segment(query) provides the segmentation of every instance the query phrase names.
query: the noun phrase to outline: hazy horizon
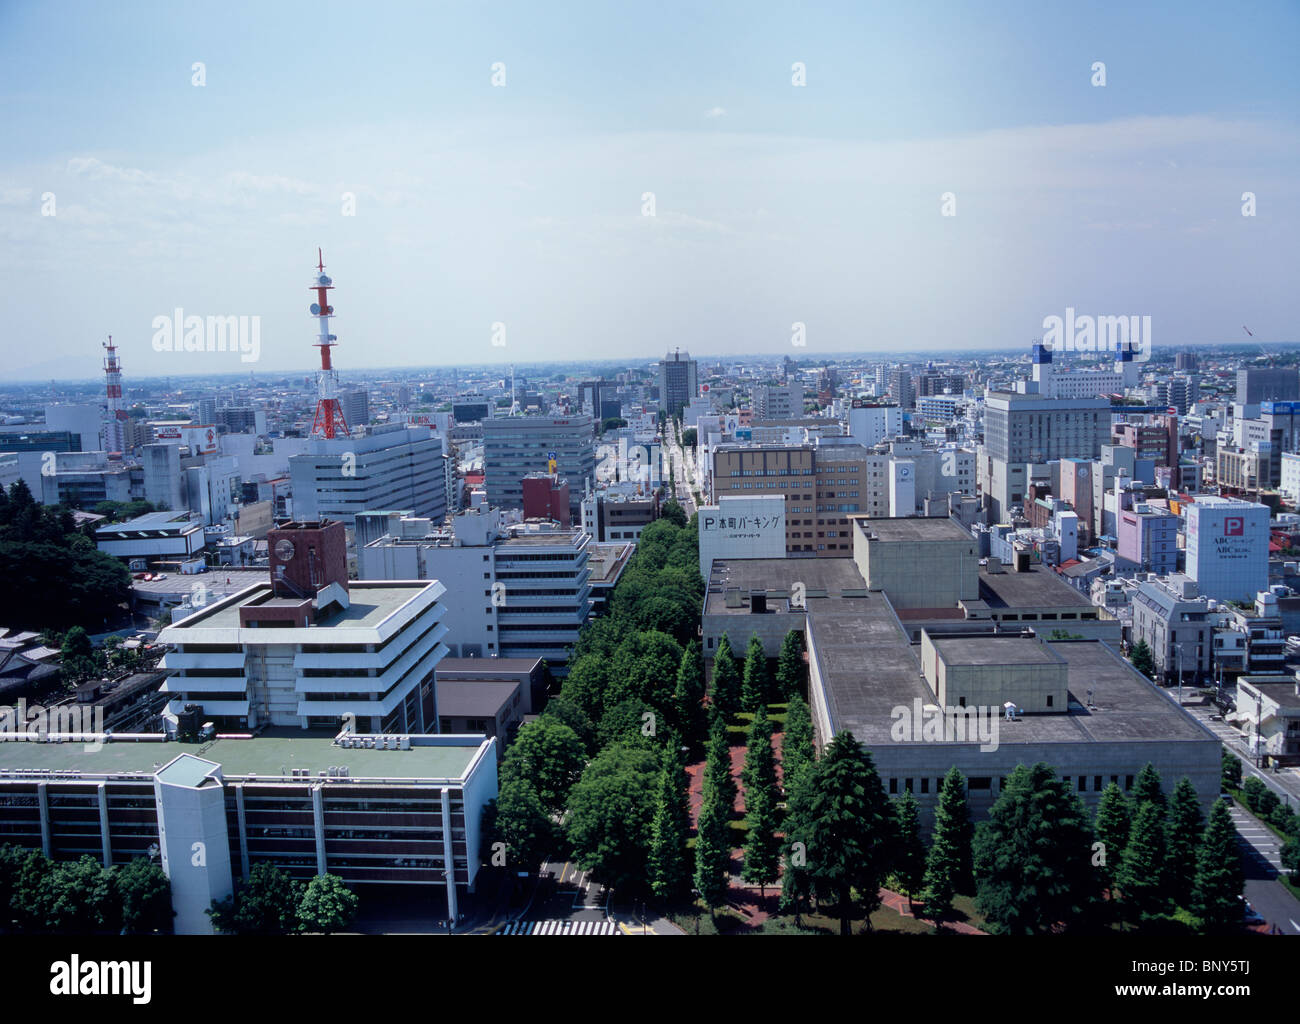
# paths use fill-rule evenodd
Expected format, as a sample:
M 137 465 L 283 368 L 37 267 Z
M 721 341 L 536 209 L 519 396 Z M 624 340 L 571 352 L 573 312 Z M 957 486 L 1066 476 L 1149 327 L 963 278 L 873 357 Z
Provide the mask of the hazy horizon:
M 317 362 L 308 288 L 319 245 L 334 280 L 339 371 L 602 360 L 652 361 L 677 346 L 712 360 L 1025 349 L 1051 314 L 1151 315 L 1155 351 L 1238 342 L 1247 324 L 1259 343 L 1295 343 L 1300 91 L 1300 8 L 1272 2 L 1241 10 L 1201 2 L 1104 11 L 926 4 L 763 11 L 739 3 L 623 12 L 600 4 L 378 5 L 362 16 L 337 3 L 229 4 L 220 17 L 152 2 L 106 7 L 81 4 L 0 7 L 0 94 L 7 147 L 0 160 L 5 380 L 96 380 L 106 335 L 118 343 L 125 379 L 236 374 L 310 375 Z M 156 352 L 154 319 L 184 315 L 260 317 L 260 351 L 254 364 L 227 352 Z M 1243 216 L 1243 193 L 1254 194 L 1254 216 Z

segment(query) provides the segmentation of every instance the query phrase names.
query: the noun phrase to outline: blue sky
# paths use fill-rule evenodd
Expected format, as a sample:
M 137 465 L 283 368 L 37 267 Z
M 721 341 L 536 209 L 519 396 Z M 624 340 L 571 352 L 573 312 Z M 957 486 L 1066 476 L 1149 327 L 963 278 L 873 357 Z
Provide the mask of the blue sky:
M 93 377 L 103 334 L 119 340 L 126 375 L 243 371 L 227 353 L 158 353 L 150 343 L 155 315 L 260 315 L 261 371 L 309 370 L 314 362 L 306 286 L 318 244 L 335 279 L 339 366 L 415 365 L 652 355 L 677 345 L 702 353 L 896 352 L 1028 344 L 1047 315 L 1079 312 L 1152 315 L 1155 347 L 1241 340 L 1243 322 L 1265 341 L 1296 341 L 1300 5 L 989 4 L 804 5 L 444 4 L 256 4 L 0 3 L 0 263 L 7 377 Z M 806 324 L 807 349 L 791 348 L 792 323 Z M 1093 61 L 1106 62 L 1106 87 L 1091 85 Z M 1256 193 L 1257 216 L 1240 216 L 1245 191 Z M 956 216 L 941 216 L 942 193 L 955 194 Z M 506 324 L 505 347 L 491 345 L 493 323 Z M 793 63 L 805 65 L 807 86 L 791 85 Z M 505 64 L 505 87 L 492 86 L 493 63 Z M 206 85 L 193 86 L 193 62 L 204 62 Z M 41 216 L 44 194 L 54 193 L 55 216 Z

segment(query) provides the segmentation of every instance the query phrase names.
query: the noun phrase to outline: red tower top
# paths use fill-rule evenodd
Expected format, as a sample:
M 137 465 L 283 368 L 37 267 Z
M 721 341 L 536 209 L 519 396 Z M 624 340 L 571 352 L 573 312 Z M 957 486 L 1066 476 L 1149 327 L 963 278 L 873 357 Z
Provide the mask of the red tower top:
M 333 289 L 332 281 L 324 272 L 323 254 L 318 247 L 318 263 L 311 288 L 317 292 L 317 301 L 310 306 L 310 313 L 318 318 L 319 336 L 315 345 L 321 349 L 321 367 L 318 373 L 318 401 L 311 436 L 332 439 L 337 436 L 348 437 L 350 432 L 338 400 L 338 387 L 337 374 L 332 365 L 330 350 L 337 340 L 335 335 L 330 332 L 330 319 L 334 311 L 327 293 Z

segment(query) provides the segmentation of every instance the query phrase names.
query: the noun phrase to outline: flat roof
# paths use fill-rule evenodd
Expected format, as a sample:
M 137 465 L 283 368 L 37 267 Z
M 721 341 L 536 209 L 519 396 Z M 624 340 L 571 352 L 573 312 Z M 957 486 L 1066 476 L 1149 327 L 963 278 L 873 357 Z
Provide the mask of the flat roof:
M 366 581 L 350 581 L 348 585 L 350 604 L 346 610 L 335 605 L 326 615 L 317 619 L 315 628 L 374 628 L 426 587 L 435 585 L 434 581 L 386 582 L 376 585 Z M 252 604 L 267 604 L 272 588 L 269 582 L 251 589 L 242 598 L 208 612 L 198 612 L 169 627 L 169 629 L 212 628 L 241 629 L 239 609 Z M 295 605 L 299 603 L 297 598 L 288 603 Z
M 933 645 L 945 663 L 950 666 L 973 665 L 977 666 L 1006 665 L 1060 664 L 1062 659 L 1034 637 L 983 634 L 970 636 L 931 636 Z
M 491 658 L 459 658 L 445 657 L 437 663 L 436 672 L 439 677 L 464 673 L 466 678 L 490 678 L 493 674 L 508 673 L 531 673 L 542 659 L 540 657 L 528 658 L 495 657 Z
M 863 515 L 849 515 L 850 519 L 872 539 L 884 542 L 951 541 L 962 541 L 973 542 L 973 536 L 958 523 L 948 517 L 921 517 L 875 518 Z
M 991 608 L 1024 608 L 1093 607 L 1088 598 L 1058 577 L 1055 571 L 1040 564 L 1032 564 L 1028 570 L 1019 572 L 1008 569 L 990 574 L 986 567 L 981 567 L 979 579 L 981 600 Z
M 919 699 L 926 705 L 937 701 L 921 674 L 918 645 L 910 644 L 884 594 L 875 592 L 866 598 L 808 598 L 808 617 L 834 730 L 849 730 L 866 745 L 892 745 L 893 710 Z M 1016 722 L 1001 722 L 1000 744 L 1197 741 L 1213 739 L 1212 734 L 1176 706 L 1102 640 L 1049 641 L 1046 646 L 1067 663 L 1068 712 L 1022 715 Z M 974 658 L 979 644 L 992 643 L 1000 655 L 1016 637 L 959 638 L 967 658 Z M 1096 710 L 1087 709 L 1089 690 Z
M 203 530 L 202 522 L 191 521 L 189 512 L 161 511 L 144 514 L 123 522 L 106 524 L 96 529 L 96 534 L 129 533 L 170 528 L 178 528 L 188 532 L 191 528 Z
M 437 683 L 437 710 L 440 717 L 475 717 L 494 718 L 500 710 L 520 688 L 520 682 L 512 680 L 439 679 Z
M 751 615 L 748 602 L 749 594 L 754 590 L 788 592 L 793 583 L 802 582 L 810 595 L 826 592 L 838 596 L 846 592 L 865 592 L 866 585 L 854 561 L 849 558 L 824 558 L 784 559 L 713 559 L 703 614 Z M 746 602 L 739 607 L 727 607 L 725 594 L 730 590 L 739 590 Z
M 205 743 L 115 741 L 103 744 L 99 750 L 86 750 L 83 743 L 0 742 L 0 770 L 31 769 L 67 770 L 76 768 L 86 774 L 114 774 L 140 772 L 150 775 L 182 754 L 221 764 L 224 776 L 279 776 L 295 769 L 309 769 L 313 779 L 332 766 L 348 766 L 351 778 L 406 779 L 462 779 L 485 739 L 477 736 L 445 737 L 453 743 L 443 746 L 412 746 L 407 751 L 339 747 L 330 736 L 308 734 L 303 736 L 265 735 L 247 739 L 221 738 Z

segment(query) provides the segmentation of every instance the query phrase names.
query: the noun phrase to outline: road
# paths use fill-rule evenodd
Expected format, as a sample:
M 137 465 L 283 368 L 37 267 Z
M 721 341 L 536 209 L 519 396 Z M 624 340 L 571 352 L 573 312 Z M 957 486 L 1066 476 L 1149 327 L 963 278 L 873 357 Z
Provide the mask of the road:
M 688 520 L 698 509 L 692 490 L 696 480 L 696 467 L 693 457 L 688 460 L 687 453 L 677 441 L 670 424 L 660 444 L 666 447 L 676 482 L 676 492 L 674 496 L 685 511 Z

